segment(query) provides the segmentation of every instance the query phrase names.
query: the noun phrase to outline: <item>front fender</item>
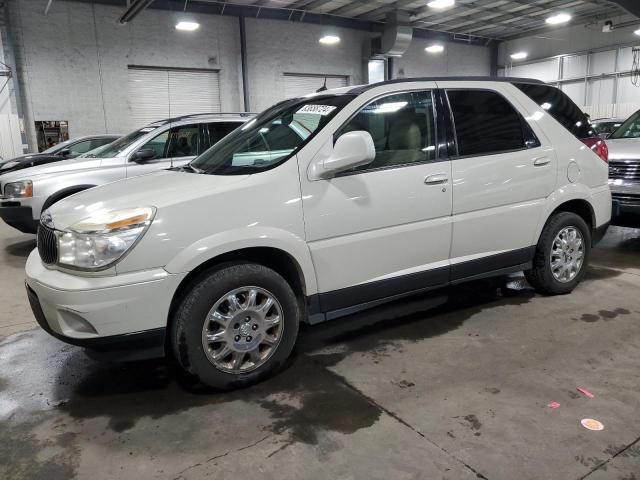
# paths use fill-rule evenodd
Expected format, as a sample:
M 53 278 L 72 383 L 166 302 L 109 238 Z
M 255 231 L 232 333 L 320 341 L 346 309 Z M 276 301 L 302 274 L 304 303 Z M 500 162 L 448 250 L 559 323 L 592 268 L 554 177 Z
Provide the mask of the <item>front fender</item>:
M 164 267 L 168 272 L 173 274 L 190 272 L 206 262 L 224 254 L 243 249 L 264 247 L 278 249 L 288 254 L 297 262 L 304 277 L 307 295 L 317 294 L 317 282 L 310 251 L 304 239 L 288 231 L 270 227 L 250 227 L 220 232 L 197 241 L 183 249 Z

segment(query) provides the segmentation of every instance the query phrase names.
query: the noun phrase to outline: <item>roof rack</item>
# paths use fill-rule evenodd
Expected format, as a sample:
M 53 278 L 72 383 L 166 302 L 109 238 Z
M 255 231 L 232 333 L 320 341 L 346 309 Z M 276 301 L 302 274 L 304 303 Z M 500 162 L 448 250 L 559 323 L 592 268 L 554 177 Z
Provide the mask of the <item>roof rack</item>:
M 212 113 L 207 113 L 191 114 L 174 117 L 159 121 L 165 124 L 179 121 L 192 118 L 208 117 L 215 116 L 233 116 L 248 117 L 257 115 L 256 113 L 250 112 L 210 112 Z
M 421 77 L 387 80 L 387 81 L 354 87 L 349 93 L 354 94 L 360 94 L 373 88 L 385 85 L 410 82 L 439 81 L 484 81 L 514 83 L 546 84 L 543 82 L 536 79 L 527 78 L 507 77 L 485 76 L 443 76 L 439 77 Z

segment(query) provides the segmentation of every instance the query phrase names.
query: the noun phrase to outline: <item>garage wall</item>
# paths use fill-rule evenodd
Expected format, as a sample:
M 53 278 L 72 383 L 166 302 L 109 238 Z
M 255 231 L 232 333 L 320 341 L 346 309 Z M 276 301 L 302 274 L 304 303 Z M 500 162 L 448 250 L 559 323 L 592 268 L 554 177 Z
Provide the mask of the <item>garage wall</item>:
M 285 73 L 306 74 L 347 75 L 351 85 L 366 83 L 367 60 L 369 56 L 370 33 L 363 31 L 309 24 L 246 18 L 246 24 L 248 59 L 248 68 L 250 80 L 250 105 L 252 111 L 260 111 L 283 99 L 285 95 Z M 322 45 L 318 41 L 324 34 L 337 34 L 342 39 L 338 45 Z
M 41 0 L 10 0 L 10 28 L 13 34 L 16 58 L 20 59 L 20 77 L 27 114 L 32 118 L 24 124 L 34 138 L 33 120 L 69 120 L 71 137 L 99 133 L 126 133 L 134 127 L 128 101 L 127 74 L 129 66 L 215 70 L 220 72 L 221 111 L 239 111 L 243 109 L 238 17 L 197 14 L 189 15 L 202 25 L 197 32 L 177 32 L 174 27 L 182 13 L 149 9 L 144 11 L 129 25 L 118 25 L 118 19 L 123 7 L 55 0 L 47 16 L 43 12 L 46 4 Z M 366 83 L 372 32 L 287 21 L 247 18 L 246 24 L 251 111 L 260 111 L 283 99 L 285 95 L 285 74 L 346 75 L 350 85 Z M 429 55 L 424 51 L 427 41 L 418 37 L 403 58 L 395 60 L 396 76 L 488 74 L 490 69 L 489 48 L 446 43 L 446 51 L 440 55 Z M 342 40 L 337 46 L 320 45 L 318 39 L 325 34 L 338 34 Z
M 499 69 L 499 74 L 517 77 L 535 78 L 557 86 L 570 96 L 572 100 L 593 118 L 626 117 L 640 108 L 640 86 L 633 85 L 631 74 L 633 60 L 632 45 L 640 46 L 640 39 L 632 33 L 638 26 L 634 21 L 633 26 L 625 28 L 618 27 L 611 33 L 601 33 L 601 25 L 586 27 L 572 27 L 555 30 L 544 38 L 536 37 L 528 37 L 504 44 L 501 49 L 502 57 L 507 59 L 505 68 Z M 530 54 L 526 62 L 511 62 L 508 55 L 516 51 L 525 51 Z M 627 18 L 617 18 L 615 23 L 619 23 Z M 540 55 L 553 55 L 542 59 Z
M 239 111 L 241 107 L 238 34 L 239 30 L 237 19 L 206 15 L 195 16 L 202 26 L 199 31 L 188 34 L 174 30 L 176 18 L 172 13 L 153 10 L 144 11 L 132 24 L 121 26 L 116 22 L 123 8 L 61 1 L 54 2 L 48 15 L 43 15 L 44 3 L 36 0 L 19 0 L 11 4 L 11 16 L 13 31 L 22 33 L 14 36 L 18 48 L 23 50 L 27 68 L 28 96 L 35 120 L 69 120 L 71 137 L 94 133 L 125 133 L 132 128 L 127 99 L 127 73 L 129 65 L 164 67 L 220 69 L 222 109 L 228 111 Z
M 490 75 L 490 49 L 486 47 L 444 42 L 445 51 L 439 54 L 430 54 L 425 51 L 426 47 L 435 43 L 434 41 L 420 38 L 414 38 L 409 48 L 401 58 L 395 59 L 394 66 L 394 75 L 400 78 L 427 76 L 468 75 Z

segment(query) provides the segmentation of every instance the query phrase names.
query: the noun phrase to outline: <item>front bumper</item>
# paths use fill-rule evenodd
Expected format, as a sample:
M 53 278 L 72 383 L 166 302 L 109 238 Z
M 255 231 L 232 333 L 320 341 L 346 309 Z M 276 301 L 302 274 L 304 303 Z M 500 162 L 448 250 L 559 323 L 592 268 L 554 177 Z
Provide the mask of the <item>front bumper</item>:
M 158 349 L 161 354 L 164 346 L 164 336 L 172 299 L 185 274 L 172 275 L 160 269 L 106 277 L 89 276 L 85 277 L 48 269 L 43 265 L 36 250 L 28 258 L 26 268 L 26 283 L 29 300 L 36 319 L 43 329 L 55 337 L 67 343 L 102 351 L 141 350 Z
M 614 193 L 612 199 L 612 225 L 632 227 L 640 227 L 640 194 L 630 195 L 632 194 L 618 194 Z
M 0 201 L 0 216 L 8 225 L 21 231 L 24 233 L 36 233 L 39 222 L 33 219 L 33 212 L 31 207 L 21 205 L 20 202 L 14 201 Z

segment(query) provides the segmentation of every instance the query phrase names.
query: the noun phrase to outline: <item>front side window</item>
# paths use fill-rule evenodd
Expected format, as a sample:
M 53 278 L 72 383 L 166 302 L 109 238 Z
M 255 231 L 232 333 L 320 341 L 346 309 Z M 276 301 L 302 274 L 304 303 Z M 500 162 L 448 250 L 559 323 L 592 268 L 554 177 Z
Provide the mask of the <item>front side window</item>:
M 640 138 L 640 111 L 634 114 L 627 120 L 618 128 L 613 132 L 609 138 L 613 139 L 634 138 Z
M 167 157 L 177 158 L 182 157 L 195 156 L 198 154 L 199 124 L 193 124 L 170 128 L 169 137 L 169 141 Z
M 458 147 L 458 155 L 463 156 L 476 156 L 493 154 L 527 148 L 529 140 L 523 128 L 523 121 L 520 115 L 506 99 L 496 92 L 481 90 L 448 90 L 447 93 L 454 121 Z
M 430 91 L 400 93 L 384 97 L 369 104 L 359 112 L 339 131 L 338 135 L 353 131 L 366 131 L 372 135 L 376 151 L 376 157 L 372 163 L 357 168 L 352 171 L 361 171 L 435 160 L 436 156 L 436 133 L 432 95 Z
M 301 148 L 318 132 L 345 106 L 356 97 L 344 93 L 343 95 L 316 95 L 308 98 L 287 100 L 276 105 L 245 124 L 223 139 L 192 162 L 192 170 L 208 174 L 223 175 L 241 175 L 254 173 L 272 168 L 287 160 Z
M 161 133 L 143 145 L 139 150 L 150 150 L 154 151 L 155 155 L 153 158 L 162 158 L 166 157 L 167 146 L 169 138 L 169 130 L 168 130 Z

